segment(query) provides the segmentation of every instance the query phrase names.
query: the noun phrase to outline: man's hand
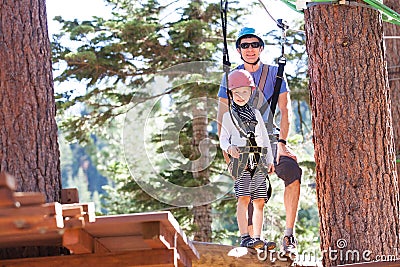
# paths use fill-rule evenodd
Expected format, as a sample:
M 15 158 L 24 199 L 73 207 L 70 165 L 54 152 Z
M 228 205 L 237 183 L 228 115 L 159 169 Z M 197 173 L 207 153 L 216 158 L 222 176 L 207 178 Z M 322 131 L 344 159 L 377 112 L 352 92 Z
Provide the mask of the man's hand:
M 237 146 L 233 145 L 232 145 L 230 146 L 229 146 L 227 150 L 228 154 L 229 154 L 234 158 L 239 158 L 240 154 L 240 151 Z
M 268 174 L 270 174 L 274 173 L 275 169 L 274 165 L 272 162 L 268 167 Z
M 277 154 L 276 161 L 278 165 L 279 163 L 280 156 L 285 156 L 289 157 L 293 159 L 297 162 L 297 157 L 291 149 L 290 149 L 284 144 L 280 142 L 278 142 L 277 150 Z

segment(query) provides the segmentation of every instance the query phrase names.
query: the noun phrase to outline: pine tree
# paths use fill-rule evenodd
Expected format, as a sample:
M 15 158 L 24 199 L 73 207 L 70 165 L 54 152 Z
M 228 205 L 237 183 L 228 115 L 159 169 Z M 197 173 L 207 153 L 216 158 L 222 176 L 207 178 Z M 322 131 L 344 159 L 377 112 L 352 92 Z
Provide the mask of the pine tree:
M 305 15 L 310 84 L 315 152 L 317 193 L 319 210 L 321 221 L 321 251 L 337 250 L 336 258 L 328 253 L 324 253 L 324 266 L 329 266 L 373 259 L 377 255 L 391 255 L 399 245 L 399 191 L 395 166 L 394 146 L 387 72 L 384 66 L 383 30 L 381 17 L 378 12 L 372 9 L 360 7 L 351 8 L 347 6 L 317 5 L 306 10 Z M 358 251 L 360 256 L 364 251 L 369 251 L 367 258 L 347 257 L 351 251 Z
M 1 170 L 11 173 L 17 180 L 17 191 L 28 192 L 40 192 L 44 194 L 47 202 L 60 201 L 61 189 L 59 151 L 57 139 L 57 127 L 55 119 L 56 114 L 53 84 L 50 43 L 47 32 L 46 6 L 44 0 L 30 1 L 23 0 L 19 1 L 7 0 L 0 2 L 0 74 L 1 106 L 0 118 L 2 122 L 1 133 Z M 0 259 L 19 257 L 57 255 L 61 251 L 56 247 L 27 247 L 19 249 L 0 249 Z
M 385 39 L 385 52 L 386 58 L 389 77 L 389 81 L 391 101 L 392 104 L 391 107 L 393 123 L 392 122 L 394 134 L 395 146 L 397 158 L 397 173 L 400 174 L 400 105 L 397 104 L 400 103 L 400 41 L 397 36 L 400 36 L 400 26 L 393 24 L 384 22 L 384 32 L 385 36 L 392 37 L 396 38 Z M 384 4 L 395 11 L 400 12 L 400 2 L 395 0 L 385 0 Z M 400 186 L 400 180 L 399 183 Z

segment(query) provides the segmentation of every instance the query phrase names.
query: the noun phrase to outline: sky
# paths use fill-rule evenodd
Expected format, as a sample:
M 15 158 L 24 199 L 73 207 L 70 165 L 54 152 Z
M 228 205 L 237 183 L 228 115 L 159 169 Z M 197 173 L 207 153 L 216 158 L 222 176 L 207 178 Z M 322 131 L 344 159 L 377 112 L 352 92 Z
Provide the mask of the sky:
M 54 16 L 61 16 L 65 19 L 74 19 L 76 18 L 80 20 L 90 19 L 94 16 L 105 16 L 110 13 L 110 8 L 106 7 L 104 0 L 46 0 L 46 5 L 48 21 L 49 31 L 50 35 L 56 33 L 58 29 L 58 23 L 53 21 Z
M 56 34 L 59 28 L 59 24 L 52 19 L 56 16 L 60 16 L 66 19 L 88 20 L 95 16 L 105 17 L 110 16 L 111 8 L 106 6 L 104 0 L 47 0 L 46 4 L 48 19 L 49 35 Z M 260 8 L 251 15 L 246 16 L 245 20 L 249 23 L 245 26 L 254 27 L 258 33 L 263 34 L 277 28 L 275 22 L 271 19 L 263 8 Z M 262 0 L 272 16 L 276 19 L 282 18 L 290 23 L 293 19 L 298 19 L 302 17 L 301 14 L 292 10 L 279 0 Z M 266 51 L 261 56 L 262 60 L 267 63 L 272 63 L 273 59 L 279 56 L 279 47 L 274 47 L 273 53 L 267 53 L 270 51 Z M 230 57 L 232 62 L 241 61 L 232 45 L 230 48 Z M 220 2 L 220 0 L 209 0 L 214 1 Z M 162 1 L 165 2 L 169 2 L 166 0 Z M 266 50 L 272 48 L 268 47 Z

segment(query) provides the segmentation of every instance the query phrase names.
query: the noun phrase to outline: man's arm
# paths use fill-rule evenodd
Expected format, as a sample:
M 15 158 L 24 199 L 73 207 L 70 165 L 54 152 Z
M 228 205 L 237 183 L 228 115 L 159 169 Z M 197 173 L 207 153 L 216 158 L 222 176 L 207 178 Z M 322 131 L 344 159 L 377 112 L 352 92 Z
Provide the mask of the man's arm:
M 219 97 L 218 103 L 217 120 L 218 127 L 217 128 L 218 132 L 218 136 L 220 136 L 222 124 L 222 120 L 223 116 L 228 110 L 228 99 Z M 224 151 L 223 150 L 223 155 L 226 162 L 228 164 L 230 160 L 228 154 Z
M 289 134 L 290 124 L 290 120 L 291 104 L 290 97 L 288 92 L 285 92 L 280 94 L 278 100 L 278 104 L 280 111 L 281 115 L 280 126 L 280 130 L 279 139 L 287 140 L 288 134 Z M 291 152 L 286 146 L 286 145 L 280 142 L 278 142 L 278 146 L 277 161 L 279 164 L 279 157 L 282 156 L 287 156 L 292 158 L 297 161 L 297 159 L 296 155 Z

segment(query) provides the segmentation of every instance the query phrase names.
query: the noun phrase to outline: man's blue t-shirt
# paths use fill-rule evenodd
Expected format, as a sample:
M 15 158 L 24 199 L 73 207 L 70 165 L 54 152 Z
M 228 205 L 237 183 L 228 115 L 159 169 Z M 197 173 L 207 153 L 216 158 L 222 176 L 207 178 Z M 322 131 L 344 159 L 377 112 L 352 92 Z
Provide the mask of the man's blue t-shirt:
M 267 78 L 263 89 L 263 93 L 265 97 L 266 101 L 267 100 L 271 98 L 273 94 L 276 77 L 278 71 L 278 67 L 276 66 L 269 66 L 269 69 Z M 227 98 L 226 85 L 225 75 L 223 75 L 223 76 L 218 94 L 218 97 L 225 98 Z M 262 73 L 262 69 L 263 63 L 261 63 L 261 64 L 257 71 L 253 72 L 250 72 L 257 87 L 260 81 L 260 78 Z M 281 85 L 280 92 L 280 93 L 289 92 L 289 88 L 288 88 L 286 80 L 286 79 L 285 75 Z M 235 69 L 244 69 L 244 64 L 240 65 Z

